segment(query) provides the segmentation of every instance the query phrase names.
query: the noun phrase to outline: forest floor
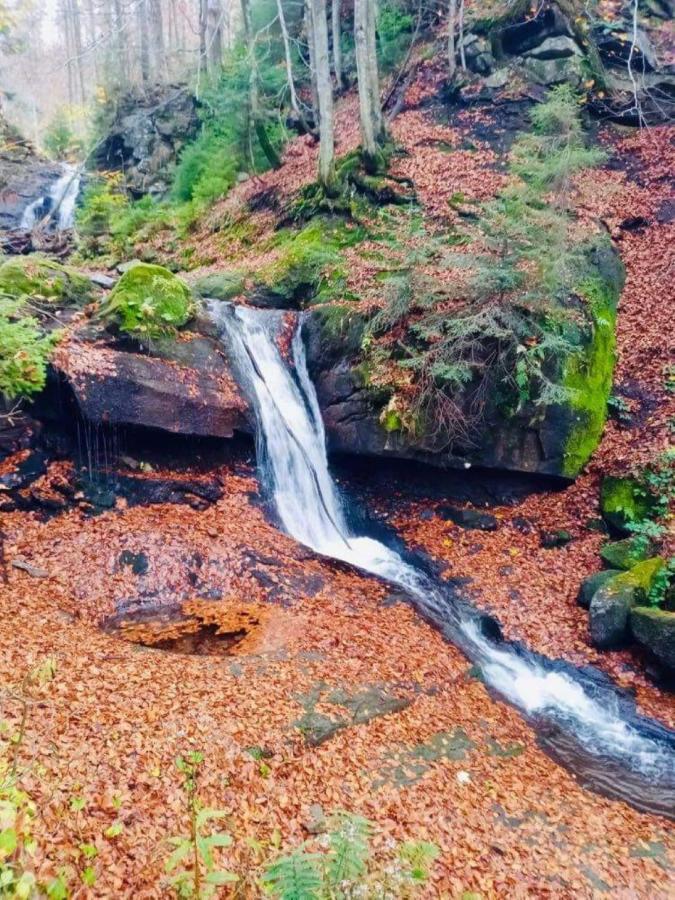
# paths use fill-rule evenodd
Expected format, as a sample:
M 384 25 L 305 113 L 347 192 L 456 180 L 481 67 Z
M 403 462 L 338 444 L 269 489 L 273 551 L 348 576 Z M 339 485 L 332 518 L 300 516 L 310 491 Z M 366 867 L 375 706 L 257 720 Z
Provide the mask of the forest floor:
M 23 785 L 37 804 L 35 868 L 42 879 L 66 866 L 75 884 L 86 867 L 94 868 L 96 882 L 77 891 L 79 897 L 144 898 L 168 896 L 163 865 L 171 849 L 165 840 L 189 828 L 176 756 L 196 749 L 205 755 L 199 790 L 204 802 L 230 813 L 223 826 L 235 838 L 223 861 L 242 876 L 241 897 L 259 896 L 253 880 L 278 831 L 286 848 L 308 838 L 314 805 L 358 811 L 380 825 L 374 853 L 382 856 L 391 837 L 433 840 L 441 849 L 428 897 L 597 897 L 667 898 L 675 892 L 675 834 L 667 821 L 589 792 L 539 748 L 535 733 L 512 708 L 493 699 L 465 658 L 382 584 L 307 551 L 279 532 L 266 517 L 251 461 L 234 454 L 216 465 L 194 465 L 189 477 L 217 481 L 222 497 L 211 503 L 134 505 L 120 496 L 113 507 L 95 516 L 73 507 L 49 517 L 34 511 L 4 513 L 0 577 L 1 719 L 18 728 L 26 698 L 27 722 L 18 757 Z M 666 171 L 672 162 L 672 132 L 657 128 L 643 135 L 613 138 L 614 161 L 579 187 L 590 216 L 600 216 L 618 241 L 629 274 L 619 313 L 617 383 L 633 412 L 633 425 L 608 424 L 602 444 L 584 476 L 562 491 L 537 491 L 511 504 L 490 506 L 499 523 L 496 532 L 463 531 L 438 515 L 439 499 L 390 490 L 388 495 L 351 478 L 373 514 L 394 525 L 406 541 L 444 563 L 449 577 L 471 577 L 477 603 L 496 613 L 506 633 L 549 655 L 600 666 L 635 693 L 643 711 L 675 726 L 675 702 L 646 679 L 641 661 L 627 651 L 601 655 L 589 646 L 586 614 L 575 605 L 580 579 L 597 568 L 601 536 L 587 525 L 597 514 L 599 472 L 623 472 L 650 462 L 668 446 L 672 396 L 665 387 L 664 348 L 673 344 L 673 318 L 665 300 L 673 269 L 673 224 L 668 219 Z M 432 216 L 440 191 L 495 192 L 500 181 L 488 149 L 459 158 L 438 148 L 450 136 L 417 108 L 397 118 L 396 137 L 416 145 L 417 189 Z M 142 646 L 100 627 L 115 614 L 185 603 L 205 638 L 188 652 Z M 304 160 L 294 177 L 292 162 L 285 168 L 286 182 L 297 186 L 313 164 L 314 149 L 299 141 L 287 156 Z M 31 489 L 49 491 L 69 477 L 70 462 L 58 461 Z M 565 548 L 542 549 L 540 532 L 563 528 L 574 538 Z M 21 687 L 24 676 L 47 659 L 55 661 L 55 677 Z M 217 640 L 216 626 L 231 634 L 232 621 L 244 622 L 238 643 Z M 147 480 L 186 475 L 156 467 Z M 153 640 L 140 625 L 131 637 Z M 357 137 L 343 130 L 344 148 Z M 494 181 L 478 183 L 487 170 Z M 425 91 L 423 75 L 414 90 Z

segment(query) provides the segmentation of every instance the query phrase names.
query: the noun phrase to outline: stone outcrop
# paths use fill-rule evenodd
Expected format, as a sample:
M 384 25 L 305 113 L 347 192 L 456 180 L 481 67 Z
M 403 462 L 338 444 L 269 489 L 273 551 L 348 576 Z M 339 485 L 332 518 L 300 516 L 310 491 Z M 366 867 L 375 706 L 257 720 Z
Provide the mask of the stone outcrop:
M 98 146 L 93 157 L 93 164 L 101 170 L 124 172 L 126 187 L 137 198 L 147 194 L 157 197 L 165 196 L 170 188 L 171 173 L 181 149 L 195 136 L 198 127 L 197 108 L 194 96 L 186 86 L 174 84 L 146 90 L 135 89 L 116 100 L 115 110 L 104 141 Z
M 53 368 L 71 388 L 83 417 L 93 423 L 156 429 L 176 434 L 231 438 L 235 431 L 248 430 L 246 415 L 247 406 L 232 376 L 222 347 L 212 338 L 196 334 L 182 334 L 178 340 L 168 339 L 154 342 L 152 353 L 144 352 L 134 345 L 108 341 L 101 332 L 89 333 L 74 333 L 68 342 L 57 349 L 53 359 Z

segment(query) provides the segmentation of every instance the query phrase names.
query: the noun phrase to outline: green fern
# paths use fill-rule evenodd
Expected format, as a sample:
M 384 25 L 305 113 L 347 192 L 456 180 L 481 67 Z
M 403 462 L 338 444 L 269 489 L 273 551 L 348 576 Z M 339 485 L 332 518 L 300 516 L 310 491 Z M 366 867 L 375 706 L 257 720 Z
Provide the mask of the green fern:
M 372 835 L 372 825 L 368 820 L 360 816 L 340 810 L 334 813 L 330 820 L 329 845 L 330 846 L 327 873 L 329 884 L 336 887 L 346 882 L 354 882 L 365 874 L 367 860 L 369 856 L 369 842 Z
M 264 884 L 272 895 L 283 900 L 321 900 L 323 893 L 323 884 L 321 864 L 323 858 L 321 854 L 308 852 L 301 848 L 283 857 L 268 866 L 262 880 Z

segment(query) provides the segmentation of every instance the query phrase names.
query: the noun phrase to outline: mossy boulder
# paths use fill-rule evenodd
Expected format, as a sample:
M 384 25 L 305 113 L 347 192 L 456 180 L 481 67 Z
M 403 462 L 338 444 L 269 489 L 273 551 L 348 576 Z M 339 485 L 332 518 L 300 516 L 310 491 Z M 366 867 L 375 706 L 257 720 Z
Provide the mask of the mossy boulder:
M 13 256 L 0 264 L 0 292 L 16 298 L 25 297 L 63 303 L 82 303 L 91 299 L 94 291 L 94 285 L 88 278 L 71 268 L 50 260 L 40 255 Z
M 607 404 L 611 393 L 615 358 L 616 337 L 615 332 L 617 303 L 625 280 L 625 271 L 620 259 L 610 244 L 600 243 L 590 251 L 589 271 L 578 287 L 578 292 L 584 301 L 591 326 L 590 339 L 583 342 L 579 348 L 579 352 L 567 358 L 563 366 L 562 385 L 569 394 L 566 410 L 569 426 L 564 452 L 562 474 L 575 478 L 600 442 L 607 415 Z
M 298 308 L 339 298 L 344 292 L 346 278 L 340 257 L 340 250 L 358 240 L 364 234 L 361 228 L 348 226 L 342 221 L 320 218 L 316 218 L 299 231 L 281 231 L 273 240 L 270 249 L 274 254 L 274 259 L 254 274 L 256 286 L 251 300 L 258 305 L 276 308 Z
M 634 537 L 618 541 L 605 543 L 600 550 L 600 556 L 607 565 L 613 568 L 626 570 L 630 569 L 638 563 L 648 558 L 650 553 L 650 547 L 641 539 Z
M 660 609 L 652 607 L 637 607 L 630 613 L 630 630 L 636 641 L 644 647 L 666 667 L 675 673 L 675 612 Z
M 655 499 L 636 478 L 626 477 L 605 476 L 602 481 L 600 495 L 600 506 L 602 515 L 605 520 L 615 531 L 626 534 L 630 532 L 629 526 L 633 523 L 638 523 L 648 518 L 654 513 Z
M 209 274 L 197 280 L 194 285 L 194 290 L 200 297 L 224 301 L 230 300 L 244 291 L 244 278 L 242 273 L 234 271 L 223 271 Z
M 578 605 L 585 609 L 589 609 L 591 601 L 598 589 L 615 576 L 621 574 L 620 570 L 614 569 L 608 569 L 593 574 L 585 579 L 581 584 L 577 598 Z
M 591 599 L 589 611 L 589 621 L 592 644 L 601 649 L 610 649 L 622 646 L 628 638 L 628 624 L 631 611 L 637 605 L 645 602 L 650 588 L 654 580 L 665 564 L 661 558 L 653 558 L 637 564 L 629 571 L 616 575 L 600 586 Z
M 187 323 L 194 313 L 194 305 L 189 287 L 169 270 L 153 264 L 140 263 L 125 271 L 99 313 L 102 318 L 127 333 L 138 337 L 151 338 L 172 333 Z

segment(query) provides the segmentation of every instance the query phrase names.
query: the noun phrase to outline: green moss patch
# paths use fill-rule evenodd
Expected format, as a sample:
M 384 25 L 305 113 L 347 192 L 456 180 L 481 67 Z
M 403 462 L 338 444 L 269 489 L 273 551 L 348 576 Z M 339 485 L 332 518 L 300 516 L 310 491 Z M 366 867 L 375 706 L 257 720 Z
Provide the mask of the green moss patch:
M 565 447 L 562 474 L 573 478 L 580 472 L 600 442 L 607 415 L 607 403 L 611 392 L 615 357 L 616 339 L 615 335 L 616 309 L 621 281 L 598 274 L 585 280 L 579 288 L 579 293 L 587 302 L 592 322 L 592 333 L 590 341 L 581 352 L 567 358 L 563 367 L 562 383 L 569 395 L 568 406 L 573 419 Z
M 607 476 L 602 479 L 600 498 L 600 504 L 602 515 L 606 522 L 616 530 L 628 533 L 630 524 L 639 523 L 652 516 L 655 510 L 655 499 L 644 486 L 636 478 Z
M 225 301 L 229 300 L 240 294 L 244 291 L 244 277 L 240 272 L 232 271 L 211 273 L 197 280 L 194 285 L 195 292 L 201 297 Z
M 645 541 L 636 537 L 604 544 L 600 551 L 600 555 L 604 562 L 613 568 L 625 570 L 631 569 L 638 563 L 645 561 L 649 555 L 649 547 L 645 547 Z
M 139 263 L 126 271 L 113 290 L 99 313 L 103 319 L 118 326 L 123 331 L 139 337 L 150 338 L 170 334 L 187 323 L 193 314 L 194 306 L 190 290 L 185 283 L 168 270 L 160 266 L 143 263 Z
M 275 259 L 254 275 L 258 293 L 269 295 L 270 305 L 294 307 L 330 301 L 344 296 L 346 284 L 346 271 L 339 251 L 363 238 L 363 231 L 342 221 L 318 218 L 312 221 L 300 231 L 282 231 L 273 239 L 270 249 L 277 251 Z
M 17 256 L 6 260 L 0 267 L 0 292 L 15 298 L 28 297 L 41 300 L 78 303 L 88 301 L 93 296 L 94 286 L 89 279 L 74 270 L 39 255 Z

